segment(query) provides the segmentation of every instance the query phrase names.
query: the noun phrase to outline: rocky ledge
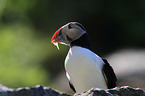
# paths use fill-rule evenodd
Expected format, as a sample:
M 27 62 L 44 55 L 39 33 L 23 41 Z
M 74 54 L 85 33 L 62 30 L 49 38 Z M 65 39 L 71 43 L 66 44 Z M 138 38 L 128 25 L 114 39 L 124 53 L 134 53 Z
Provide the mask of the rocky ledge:
M 69 95 L 69 94 L 57 91 L 58 90 L 54 90 L 48 87 L 45 87 L 41 85 L 37 85 L 32 87 L 27 87 L 15 89 L 12 89 L 2 85 L 0 85 L 0 96 L 145 96 L 145 91 L 141 90 L 143 89 L 138 88 L 134 88 L 127 86 L 118 87 L 111 89 L 106 90 L 102 90 L 97 88 L 93 88 L 87 91 L 80 94 Z

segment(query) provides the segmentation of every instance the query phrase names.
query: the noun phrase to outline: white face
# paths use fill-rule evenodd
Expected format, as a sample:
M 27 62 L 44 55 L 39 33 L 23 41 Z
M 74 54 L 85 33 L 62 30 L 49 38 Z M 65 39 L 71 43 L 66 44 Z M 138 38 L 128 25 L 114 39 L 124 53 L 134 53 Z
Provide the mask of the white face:
M 58 46 L 57 42 L 58 43 L 59 43 L 63 44 L 68 45 L 73 41 L 79 39 L 85 32 L 86 34 L 86 31 L 84 27 L 79 23 L 75 22 L 71 22 L 63 26 L 55 32 L 52 38 L 52 41 L 51 42 Z

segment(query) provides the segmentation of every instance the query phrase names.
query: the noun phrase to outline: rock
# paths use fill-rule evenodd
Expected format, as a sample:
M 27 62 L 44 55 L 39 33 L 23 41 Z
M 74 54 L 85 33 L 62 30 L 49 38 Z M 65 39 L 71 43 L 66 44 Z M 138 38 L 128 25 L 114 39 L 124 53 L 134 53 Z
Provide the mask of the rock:
M 74 96 L 72 95 L 70 95 L 66 93 L 60 92 L 56 90 L 52 89 L 48 87 L 45 87 L 41 85 L 37 85 L 32 87 L 27 87 L 15 89 L 12 89 L 2 85 L 0 85 L 0 96 Z M 102 90 L 97 88 L 93 88 L 87 91 L 80 94 L 77 94 L 77 93 L 73 95 L 76 96 L 145 96 L 145 91 L 141 90 L 143 89 L 137 88 L 132 88 L 128 86 L 123 86 L 121 87 L 117 87 L 113 89 Z
M 8 92 L 14 90 L 12 89 L 2 85 L 1 83 L 0 86 L 0 96 L 8 96 Z
M 141 90 L 143 89 L 137 88 L 132 88 L 128 86 L 123 86 L 121 87 L 117 87 L 112 89 L 102 90 L 97 88 L 93 88 L 88 91 L 85 92 L 80 94 L 75 94 L 75 96 L 145 96 L 145 91 Z
M 6 86 L 0 85 L 0 96 L 71 96 L 71 95 L 64 93 L 59 92 L 56 90 L 50 89 L 52 88 L 41 86 L 43 85 L 38 85 L 31 87 L 27 87 L 15 89 L 7 88 Z

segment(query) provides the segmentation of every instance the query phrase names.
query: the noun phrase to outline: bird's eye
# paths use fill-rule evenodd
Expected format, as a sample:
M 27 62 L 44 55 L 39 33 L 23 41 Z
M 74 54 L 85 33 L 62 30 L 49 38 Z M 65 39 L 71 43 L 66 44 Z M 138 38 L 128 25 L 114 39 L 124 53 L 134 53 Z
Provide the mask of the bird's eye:
M 68 26 L 68 29 L 71 29 L 72 28 L 70 23 Z

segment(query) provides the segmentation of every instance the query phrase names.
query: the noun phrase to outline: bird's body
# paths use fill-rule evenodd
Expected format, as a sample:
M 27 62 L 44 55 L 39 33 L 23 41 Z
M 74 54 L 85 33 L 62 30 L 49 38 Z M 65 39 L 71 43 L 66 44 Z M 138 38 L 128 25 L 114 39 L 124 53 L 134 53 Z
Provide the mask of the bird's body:
M 101 70 L 104 64 L 103 60 L 98 56 L 94 53 L 88 49 L 77 46 L 73 46 L 69 51 L 67 56 L 65 60 L 65 68 L 67 72 L 67 74 L 71 80 L 70 81 L 75 87 L 76 91 L 79 93 L 83 92 L 84 90 L 88 90 L 93 87 L 96 88 L 96 87 L 98 88 L 107 89 L 107 85 L 103 76 L 102 70 Z
M 66 57 L 65 62 L 65 68 L 67 77 L 69 81 L 69 84 L 73 91 L 80 93 L 88 90 L 91 88 L 102 88 L 100 89 L 114 88 L 116 85 L 116 80 L 117 82 L 116 76 L 112 68 L 109 64 L 107 60 L 101 58 L 93 52 L 92 53 L 91 47 L 89 41 L 88 35 L 85 29 L 80 23 L 74 22 L 70 22 L 59 29 L 55 32 L 52 38 L 52 43 L 59 43 L 64 44 L 70 46 L 70 49 Z

